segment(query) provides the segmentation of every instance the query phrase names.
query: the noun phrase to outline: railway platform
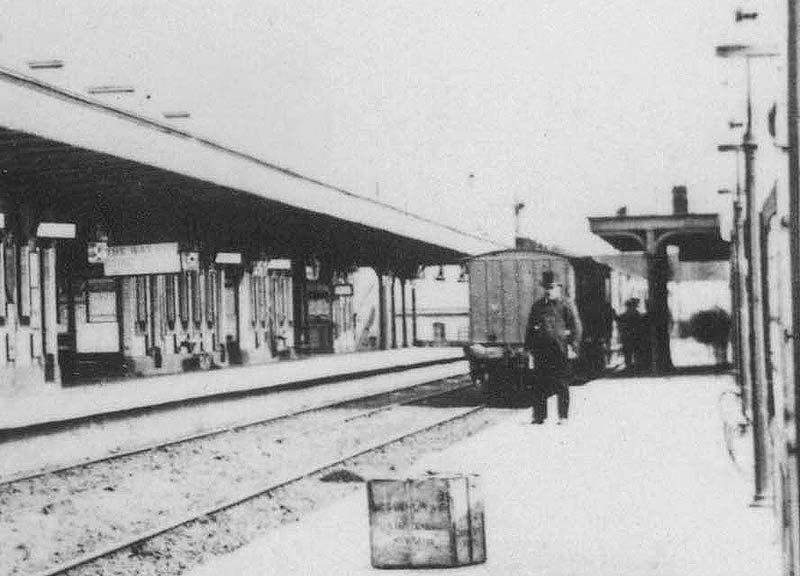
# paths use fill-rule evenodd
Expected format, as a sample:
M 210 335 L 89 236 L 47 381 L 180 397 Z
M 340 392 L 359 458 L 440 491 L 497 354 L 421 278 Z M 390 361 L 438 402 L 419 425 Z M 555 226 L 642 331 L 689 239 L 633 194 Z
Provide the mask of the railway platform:
M 0 395 L 0 434 L 13 430 L 36 427 L 56 426 L 76 419 L 99 417 L 116 413 L 172 404 L 204 398 L 223 397 L 260 389 L 296 389 L 330 381 L 388 373 L 409 368 L 457 361 L 464 357 L 461 348 L 437 348 L 429 347 L 321 356 L 242 367 L 133 379 L 68 388 L 52 385 L 44 385 L 39 388 L 5 389 Z
M 723 440 L 720 395 L 734 385 L 728 375 L 600 379 L 573 390 L 572 418 L 566 427 L 549 422 L 540 426 L 530 425 L 528 410 L 511 411 L 506 421 L 416 463 L 412 469 L 400 472 L 400 477 L 418 477 L 430 470 L 445 472 L 472 472 L 482 475 L 485 499 L 488 560 L 485 564 L 446 570 L 446 574 L 505 574 L 563 576 L 589 575 L 776 576 L 780 573 L 780 546 L 771 508 L 751 508 L 751 477 L 731 463 Z M 189 573 L 193 576 L 279 574 L 377 574 L 382 572 L 371 567 L 366 492 L 361 486 L 356 494 L 253 542 L 227 556 L 218 557 Z M 433 574 L 441 570 L 403 570 L 404 574 Z

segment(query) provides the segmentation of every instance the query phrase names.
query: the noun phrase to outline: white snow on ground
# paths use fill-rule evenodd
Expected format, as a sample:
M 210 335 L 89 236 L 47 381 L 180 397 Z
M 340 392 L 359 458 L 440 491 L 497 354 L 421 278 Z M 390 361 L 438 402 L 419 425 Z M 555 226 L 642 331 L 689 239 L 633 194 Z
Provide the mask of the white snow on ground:
M 482 475 L 486 500 L 488 561 L 484 565 L 446 570 L 446 574 L 506 574 L 564 576 L 777 576 L 780 572 L 780 550 L 772 510 L 750 507 L 751 483 L 729 462 L 723 440 L 718 398 L 733 382 L 726 376 L 688 376 L 682 377 L 603 380 L 573 389 L 573 412 L 569 426 L 528 426 L 528 411 L 511 412 L 508 421 L 420 462 L 407 475 L 418 476 L 428 470 L 476 472 Z M 366 498 L 362 491 L 356 495 L 192 572 L 193 576 L 267 574 L 379 574 L 370 565 Z M 440 570 L 404 570 L 403 574 L 435 574 Z

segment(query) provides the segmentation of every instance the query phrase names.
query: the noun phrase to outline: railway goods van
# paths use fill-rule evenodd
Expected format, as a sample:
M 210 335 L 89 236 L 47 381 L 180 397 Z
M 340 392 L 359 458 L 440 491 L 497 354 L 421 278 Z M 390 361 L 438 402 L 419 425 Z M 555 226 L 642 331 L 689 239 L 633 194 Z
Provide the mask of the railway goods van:
M 489 397 L 510 399 L 517 398 L 534 384 L 535 375 L 524 347 L 528 315 L 532 304 L 545 293 L 540 281 L 545 271 L 552 271 L 556 281 L 562 284 L 564 296 L 574 301 L 584 324 L 584 336 L 580 347 L 581 356 L 573 362 L 575 375 L 584 377 L 604 369 L 611 332 L 610 284 L 608 267 L 589 258 L 574 258 L 550 251 L 517 249 L 489 253 L 466 260 L 469 279 L 470 342 L 464 349 L 470 362 L 471 377 L 477 388 Z

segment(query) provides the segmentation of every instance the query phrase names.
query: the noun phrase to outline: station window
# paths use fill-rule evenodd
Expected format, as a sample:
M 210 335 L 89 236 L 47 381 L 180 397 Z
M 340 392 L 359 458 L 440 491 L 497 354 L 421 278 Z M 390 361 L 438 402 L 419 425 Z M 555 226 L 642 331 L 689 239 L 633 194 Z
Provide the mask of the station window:
M 165 284 L 165 298 L 166 318 L 168 326 L 172 331 L 175 327 L 176 323 L 176 296 L 175 283 L 177 274 L 168 274 L 164 276 Z
M 138 330 L 141 332 L 145 331 L 147 324 L 147 299 L 148 277 L 139 275 L 135 277 L 136 307 L 136 321 Z
M 16 251 L 13 243 L 13 239 L 9 238 L 3 244 L 5 258 L 4 259 L 4 281 L 6 298 L 7 302 L 13 304 L 16 300 Z
M 92 280 L 86 283 L 86 320 L 90 323 L 106 323 L 117 322 L 117 298 L 116 285 L 113 280 Z
M 217 299 L 217 291 L 216 286 L 217 276 L 215 270 L 208 270 L 206 274 L 205 291 L 205 307 L 206 319 L 208 327 L 213 327 L 216 319 Z
M 249 293 L 250 309 L 250 322 L 252 326 L 256 326 L 258 317 L 258 287 L 259 277 L 254 274 L 250 276 L 250 289 Z
M 179 274 L 178 279 L 178 312 L 182 328 L 187 329 L 189 322 L 189 280 L 191 272 L 184 272 Z
M 444 342 L 446 339 L 446 335 L 445 324 L 442 322 L 435 322 L 432 324 L 433 332 L 433 338 L 435 342 Z
M 191 304 L 191 311 L 192 319 L 196 327 L 200 328 L 202 321 L 201 292 L 200 279 L 200 275 L 199 271 L 190 271 L 188 274 L 188 291 Z
M 258 324 L 262 327 L 266 327 L 269 311 L 269 298 L 267 282 L 268 278 L 261 276 L 252 276 L 252 304 L 251 319 L 254 326 Z

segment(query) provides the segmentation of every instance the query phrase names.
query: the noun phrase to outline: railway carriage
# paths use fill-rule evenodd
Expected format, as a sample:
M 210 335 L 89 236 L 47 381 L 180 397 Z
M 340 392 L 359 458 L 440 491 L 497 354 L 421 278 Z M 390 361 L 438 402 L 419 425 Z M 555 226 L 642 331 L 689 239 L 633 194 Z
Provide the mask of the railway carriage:
M 590 258 L 577 258 L 548 250 L 513 249 L 485 254 L 466 260 L 469 275 L 470 341 L 465 350 L 470 362 L 470 371 L 474 384 L 489 397 L 511 399 L 517 398 L 534 384 L 535 372 L 530 370 L 528 356 L 523 349 L 528 314 L 533 303 L 543 296 L 544 290 L 540 283 L 544 271 L 551 271 L 563 287 L 564 295 L 575 302 L 584 325 L 584 332 L 579 359 L 574 361 L 574 372 L 578 378 L 594 375 L 605 368 L 612 328 L 610 269 Z

